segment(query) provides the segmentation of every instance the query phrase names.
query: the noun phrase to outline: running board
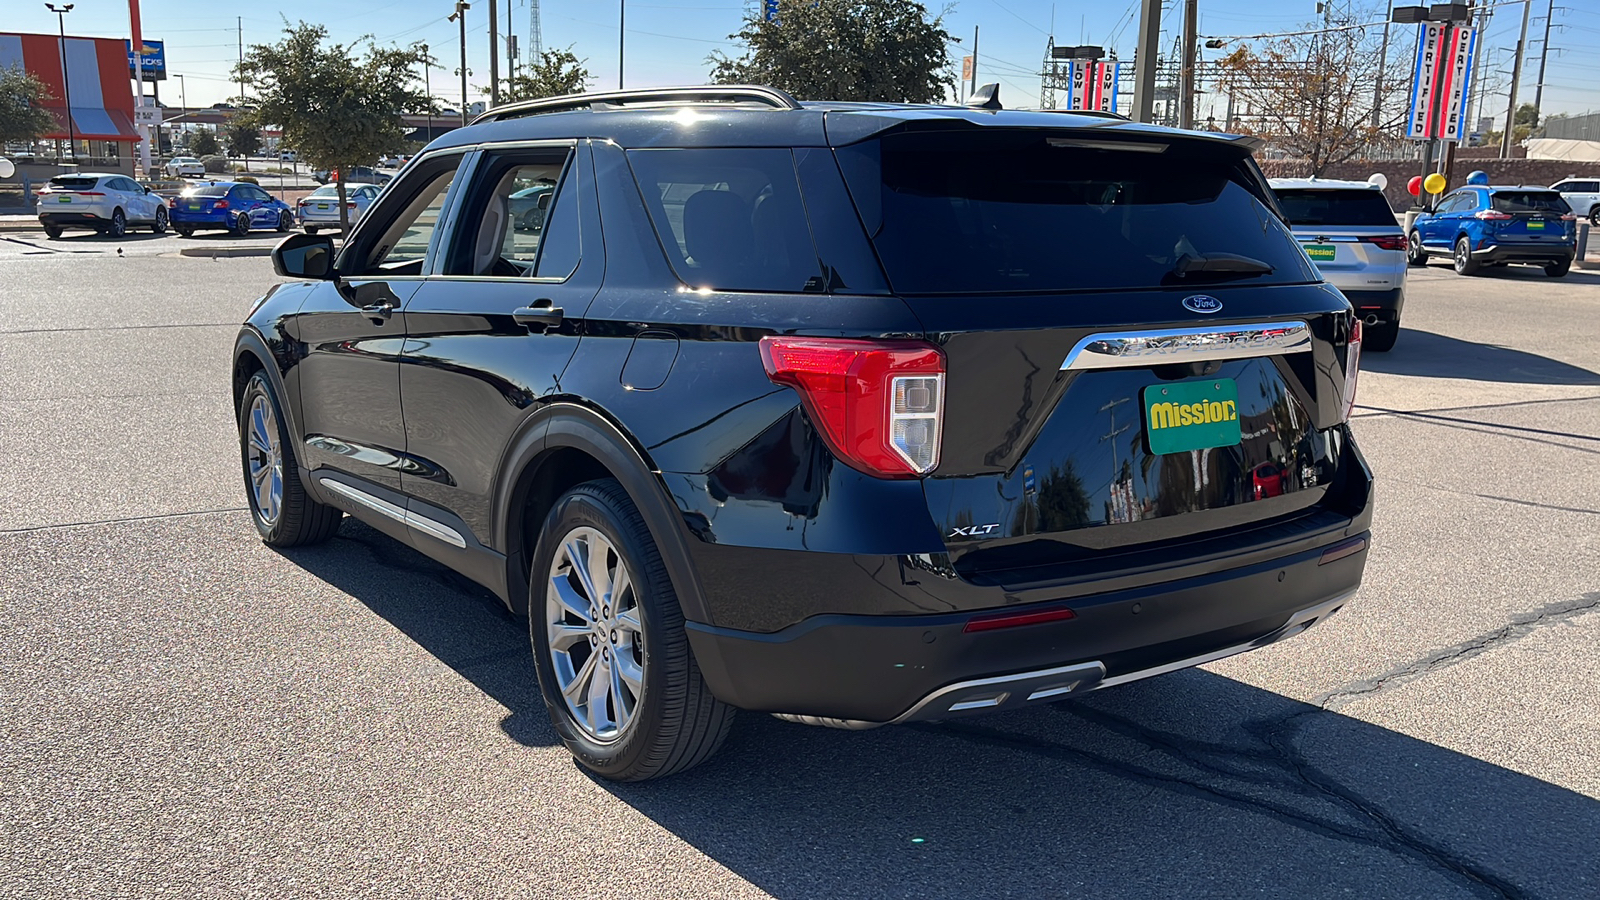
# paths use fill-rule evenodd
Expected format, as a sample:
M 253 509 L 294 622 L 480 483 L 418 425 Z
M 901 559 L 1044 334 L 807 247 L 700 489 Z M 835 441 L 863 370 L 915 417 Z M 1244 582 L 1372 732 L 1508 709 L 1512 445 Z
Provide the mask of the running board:
M 466 549 L 467 543 L 462 534 L 453 528 L 435 520 L 410 511 L 358 488 L 326 476 L 318 477 L 319 486 L 356 504 L 402 524 L 413 530 L 462 549 Z

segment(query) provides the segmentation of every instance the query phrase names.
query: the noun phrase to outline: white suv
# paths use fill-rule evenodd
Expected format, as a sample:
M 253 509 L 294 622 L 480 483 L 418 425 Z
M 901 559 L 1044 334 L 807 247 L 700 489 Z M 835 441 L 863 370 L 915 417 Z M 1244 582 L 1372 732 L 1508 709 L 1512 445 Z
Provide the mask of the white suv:
M 167 231 L 169 218 L 164 198 L 153 193 L 127 176 L 109 173 L 79 173 L 53 176 L 38 196 L 37 212 L 40 222 L 49 238 L 57 240 L 67 228 L 85 228 L 113 237 L 121 237 L 130 225 L 149 225 L 155 235 Z
M 1269 182 L 1291 224 L 1292 231 L 1326 281 L 1342 291 L 1366 326 L 1362 347 L 1366 351 L 1385 352 L 1393 348 L 1398 335 L 1404 299 L 1407 239 L 1380 187 L 1370 182 L 1311 179 L 1273 179 Z
M 1594 227 L 1600 228 L 1600 179 L 1590 178 L 1568 178 L 1551 186 L 1552 190 L 1558 191 L 1577 217 L 1587 217 Z

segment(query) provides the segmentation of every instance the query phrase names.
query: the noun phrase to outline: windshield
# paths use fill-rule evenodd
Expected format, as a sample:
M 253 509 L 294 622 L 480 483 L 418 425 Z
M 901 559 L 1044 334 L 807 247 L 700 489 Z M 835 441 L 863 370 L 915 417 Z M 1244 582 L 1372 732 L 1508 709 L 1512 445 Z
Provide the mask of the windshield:
M 1293 226 L 1382 226 L 1397 227 L 1396 219 L 1381 191 L 1365 189 L 1310 189 L 1287 188 L 1274 190 L 1280 205 Z
M 1492 196 L 1492 205 L 1495 210 L 1506 213 L 1548 213 L 1562 215 L 1572 212 L 1571 208 L 1556 191 L 1521 191 L 1495 191 Z
M 840 165 L 895 291 L 909 293 L 1056 292 L 1079 290 L 1142 289 L 1158 285 L 1296 283 L 1317 281 L 1288 228 L 1247 185 L 1242 150 L 1195 140 L 1124 140 L 1075 131 L 1010 130 L 990 132 L 908 132 L 839 149 Z

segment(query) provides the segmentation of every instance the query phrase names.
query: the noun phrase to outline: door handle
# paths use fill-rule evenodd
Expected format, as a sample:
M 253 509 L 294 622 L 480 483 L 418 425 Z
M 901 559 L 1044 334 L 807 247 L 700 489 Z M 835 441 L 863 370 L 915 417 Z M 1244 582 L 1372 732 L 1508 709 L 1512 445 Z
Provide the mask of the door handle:
M 547 298 L 535 301 L 535 306 L 516 309 L 512 314 L 515 321 L 531 329 L 537 326 L 542 326 L 547 329 L 561 325 L 564 317 L 564 311 L 562 307 L 553 306 Z
M 361 312 L 375 324 L 385 324 L 391 316 L 395 307 L 387 303 L 381 303 L 361 307 Z

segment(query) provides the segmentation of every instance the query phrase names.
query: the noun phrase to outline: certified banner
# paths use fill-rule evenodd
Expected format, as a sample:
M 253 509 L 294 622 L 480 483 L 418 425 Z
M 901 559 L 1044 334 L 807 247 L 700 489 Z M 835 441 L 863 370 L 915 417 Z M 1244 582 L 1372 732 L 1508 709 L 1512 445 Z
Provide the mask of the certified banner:
M 1476 29 L 1429 22 L 1420 24 L 1406 137 L 1414 139 L 1440 139 L 1458 141 L 1464 137 L 1465 126 L 1464 117 L 1471 77 L 1472 56 L 1476 45 Z
M 1473 55 L 1476 42 L 1476 29 L 1456 27 L 1452 29 L 1449 38 L 1449 53 L 1443 58 L 1444 66 L 1441 72 L 1440 98 L 1433 136 L 1450 141 L 1459 141 L 1464 138 L 1465 116 Z

